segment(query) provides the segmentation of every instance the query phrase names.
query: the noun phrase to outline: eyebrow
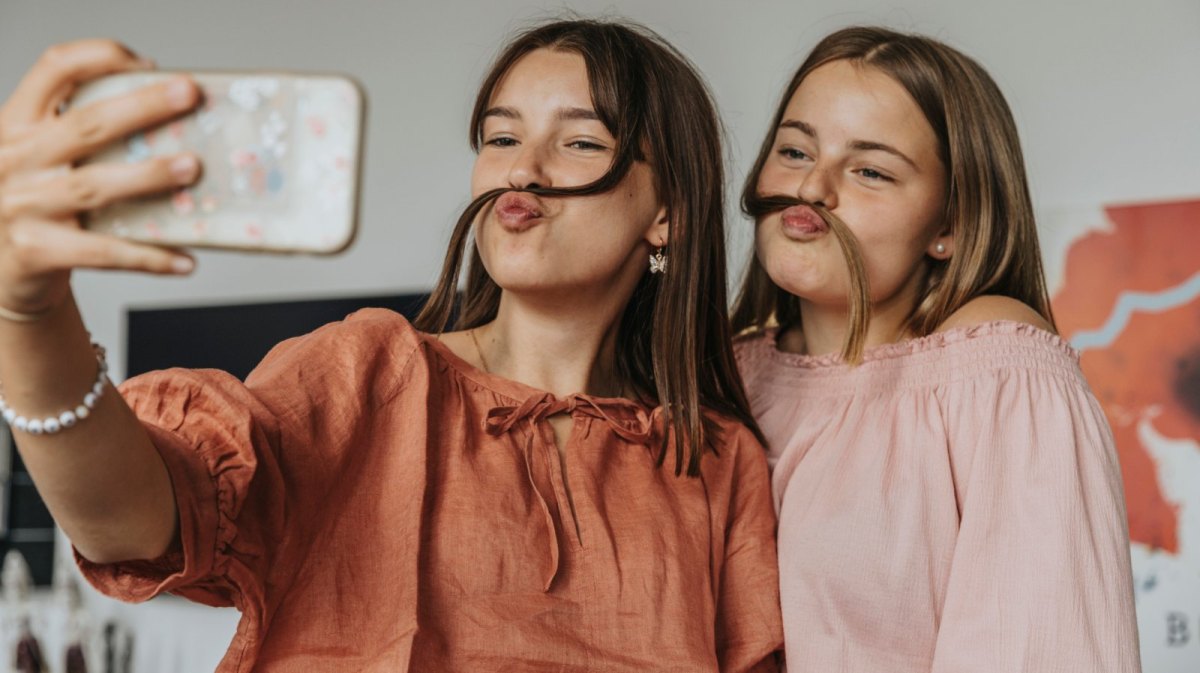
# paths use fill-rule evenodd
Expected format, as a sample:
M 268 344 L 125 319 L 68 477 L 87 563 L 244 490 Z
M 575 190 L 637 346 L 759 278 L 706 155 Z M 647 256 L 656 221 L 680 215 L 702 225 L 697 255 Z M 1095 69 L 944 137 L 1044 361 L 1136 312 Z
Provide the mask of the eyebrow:
M 788 119 L 779 124 L 779 128 L 793 128 L 815 139 L 817 138 L 817 132 L 812 126 L 802 121 Z
M 901 151 L 887 144 L 874 141 L 862 140 L 853 140 L 846 145 L 849 149 L 857 151 L 882 151 L 894 155 L 908 164 L 915 170 L 920 170 L 916 163 Z M 785 120 L 778 127 L 783 128 L 791 128 L 799 131 L 809 136 L 815 140 L 818 136 L 815 128 L 805 122 L 797 120 Z
M 555 116 L 558 121 L 566 121 L 583 120 L 590 121 L 601 121 L 598 115 L 593 109 L 577 107 L 558 108 Z M 514 108 L 505 106 L 491 107 L 484 113 L 483 117 L 498 117 L 507 119 L 520 120 L 522 115 Z

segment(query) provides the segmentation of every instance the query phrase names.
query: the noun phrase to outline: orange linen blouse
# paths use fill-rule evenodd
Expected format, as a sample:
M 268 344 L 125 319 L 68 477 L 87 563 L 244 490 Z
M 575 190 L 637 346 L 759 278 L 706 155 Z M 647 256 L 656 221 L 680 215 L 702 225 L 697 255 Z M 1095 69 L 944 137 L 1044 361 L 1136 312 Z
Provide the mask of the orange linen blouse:
M 700 478 L 676 477 L 672 457 L 657 467 L 658 411 L 626 400 L 574 395 L 564 399 L 476 369 L 393 312 L 370 308 L 276 347 L 243 383 L 222 371 L 174 369 L 133 378 L 120 389 L 150 433 L 170 472 L 179 509 L 179 545 L 159 559 L 99 566 L 77 557 L 87 578 L 109 596 L 138 602 L 168 591 L 205 604 L 236 606 L 243 615 L 219 671 L 775 671 L 782 642 L 774 516 L 764 450 L 744 425 L 719 417 L 719 456 L 705 455 Z M 562 465 L 547 416 L 568 412 L 574 422 Z

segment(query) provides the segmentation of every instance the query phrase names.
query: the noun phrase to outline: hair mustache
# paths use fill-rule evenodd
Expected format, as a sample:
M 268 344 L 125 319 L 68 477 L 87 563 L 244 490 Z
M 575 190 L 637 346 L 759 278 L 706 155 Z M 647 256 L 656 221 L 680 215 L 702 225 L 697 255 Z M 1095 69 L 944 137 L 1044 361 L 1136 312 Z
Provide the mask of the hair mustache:
M 455 236 L 465 235 L 482 210 L 500 196 L 509 192 L 526 193 L 540 197 L 567 197 L 592 195 L 610 191 L 616 187 L 627 174 L 635 159 L 631 152 L 622 152 L 617 157 L 614 163 L 605 174 L 593 182 L 573 187 L 504 187 L 494 188 L 479 195 L 464 209 L 455 226 Z
M 770 214 L 796 206 L 808 206 L 827 224 L 839 243 L 849 274 L 848 304 L 849 308 L 848 327 L 850 334 L 865 334 L 870 318 L 869 285 L 860 243 L 846 224 L 823 205 L 805 200 L 796 196 L 781 194 L 758 194 L 745 202 L 745 213 L 758 221 Z M 855 361 L 861 356 L 862 344 L 849 348 L 850 360 Z
M 481 211 L 507 192 L 527 193 L 540 197 L 568 197 L 592 195 L 611 191 L 623 180 L 637 158 L 636 153 L 628 149 L 620 150 L 605 174 L 593 182 L 573 187 L 500 187 L 489 190 L 474 198 L 462 211 L 451 233 L 449 254 L 443 266 L 442 280 L 453 278 L 453 282 L 440 282 L 417 318 L 417 323 L 421 329 L 440 333 L 445 329 L 455 311 L 458 281 L 463 268 L 467 245 L 470 240 L 475 223 Z

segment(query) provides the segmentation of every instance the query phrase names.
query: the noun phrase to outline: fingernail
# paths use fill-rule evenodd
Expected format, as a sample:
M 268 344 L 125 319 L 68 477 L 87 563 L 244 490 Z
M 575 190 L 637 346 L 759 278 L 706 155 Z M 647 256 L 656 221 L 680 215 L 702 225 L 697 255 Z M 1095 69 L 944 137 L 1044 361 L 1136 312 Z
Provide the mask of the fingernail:
M 195 265 L 192 259 L 185 257 L 177 257 L 172 260 L 171 267 L 173 272 L 183 274 L 189 273 L 194 269 Z
M 199 166 L 197 158 L 190 154 L 184 154 L 171 161 L 169 168 L 172 176 L 181 183 L 190 183 L 196 176 Z
M 167 90 L 167 98 L 169 103 L 173 106 L 179 109 L 186 109 L 191 107 L 194 101 L 195 97 L 194 85 L 186 78 L 180 77 L 172 80 L 169 84 Z

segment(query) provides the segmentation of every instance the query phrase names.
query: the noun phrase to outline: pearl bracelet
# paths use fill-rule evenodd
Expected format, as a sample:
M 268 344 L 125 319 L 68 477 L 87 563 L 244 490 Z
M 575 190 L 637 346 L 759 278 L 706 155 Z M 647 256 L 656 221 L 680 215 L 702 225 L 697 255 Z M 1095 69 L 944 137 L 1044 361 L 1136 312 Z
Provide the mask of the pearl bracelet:
M 108 367 L 103 346 L 93 342 L 93 346 L 98 364 L 98 372 L 96 380 L 91 389 L 84 397 L 81 404 L 58 415 L 32 419 L 17 414 L 0 393 L 0 413 L 11 428 L 33 435 L 54 434 L 71 427 L 89 416 L 106 388 Z

